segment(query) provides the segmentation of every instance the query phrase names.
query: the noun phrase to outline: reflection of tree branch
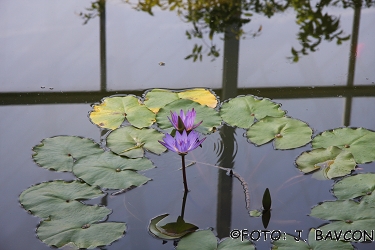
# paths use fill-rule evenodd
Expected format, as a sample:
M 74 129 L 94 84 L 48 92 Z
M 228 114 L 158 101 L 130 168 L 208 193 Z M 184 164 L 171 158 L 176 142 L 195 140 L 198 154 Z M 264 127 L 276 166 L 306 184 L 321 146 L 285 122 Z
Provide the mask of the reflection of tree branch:
M 101 2 L 103 2 L 104 1 L 98 0 L 96 1 L 91 3 L 91 7 L 90 8 L 86 8 L 86 12 L 87 11 L 89 12 L 87 13 L 80 12 L 78 15 L 83 19 L 84 19 L 84 23 L 82 24 L 87 24 L 89 20 L 90 20 L 98 16 L 100 16 L 101 6 Z
M 269 18 L 278 13 L 283 12 L 289 8 L 293 8 L 296 13 L 296 22 L 300 27 L 297 37 L 302 48 L 297 50 L 292 46 L 290 59 L 297 62 L 301 56 L 316 51 L 318 46 L 323 40 L 330 41 L 336 40 L 337 45 L 349 39 L 350 35 L 344 36 L 343 31 L 340 27 L 340 18 L 323 12 L 324 8 L 332 6 L 347 8 L 352 8 L 360 6 L 370 7 L 375 5 L 375 0 L 321 0 L 313 7 L 309 0 L 198 0 L 135 0 L 135 4 L 130 0 L 123 0 L 137 10 L 146 12 L 153 16 L 153 8 L 157 7 L 164 10 L 176 11 L 183 21 L 192 23 L 193 28 L 185 32 L 188 39 L 196 38 L 201 40 L 203 44 L 196 43 L 193 48 L 191 54 L 185 57 L 185 59 L 202 60 L 204 52 L 213 60 L 221 55 L 213 41 L 215 35 L 224 34 L 225 28 L 235 24 L 239 27 L 236 33 L 237 39 L 245 37 L 248 33 L 243 30 L 242 26 L 250 22 L 250 18 L 255 14 L 260 14 Z M 100 0 L 91 3 L 91 7 L 86 9 L 88 13 L 82 13 L 78 14 L 85 20 L 84 25 L 91 19 L 100 15 Z M 257 32 L 249 33 L 253 37 L 260 35 L 261 26 Z M 211 42 L 208 44 L 204 38 L 208 38 Z M 203 50 L 203 45 L 207 48 Z
M 297 13 L 296 18 L 297 18 L 296 23 L 300 26 L 300 30 L 297 35 L 299 41 L 303 49 L 297 50 L 292 47 L 291 51 L 293 56 L 294 57 L 289 57 L 296 63 L 299 59 L 300 55 L 307 55 L 309 51 L 313 52 L 316 51 L 318 45 L 321 43 L 322 39 L 329 41 L 336 39 L 337 44 L 341 44 L 343 40 L 344 41 L 349 39 L 350 35 L 344 37 L 339 35 L 343 34 L 343 30 L 339 30 L 340 17 L 337 17 L 328 15 L 327 13 L 323 14 L 322 11 L 324 7 L 329 7 L 330 1 L 325 0 L 321 0 L 316 6 L 315 12 L 312 7 L 310 1 L 292 1 L 292 5 Z

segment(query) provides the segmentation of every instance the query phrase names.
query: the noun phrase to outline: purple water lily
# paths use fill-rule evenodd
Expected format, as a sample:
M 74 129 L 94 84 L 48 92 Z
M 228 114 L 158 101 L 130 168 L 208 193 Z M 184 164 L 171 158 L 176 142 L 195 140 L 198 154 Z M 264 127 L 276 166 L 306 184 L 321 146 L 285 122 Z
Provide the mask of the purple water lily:
M 179 154 L 182 160 L 182 164 L 183 180 L 185 192 L 188 192 L 187 182 L 186 178 L 185 161 L 185 155 L 189 152 L 195 149 L 203 143 L 206 138 L 203 138 L 201 141 L 199 138 L 199 133 L 193 130 L 200 125 L 202 121 L 197 124 L 194 124 L 196 113 L 193 107 L 192 111 L 188 110 L 185 114 L 181 108 L 179 116 L 176 112 L 171 112 L 171 118 L 168 117 L 169 120 L 178 132 L 175 135 L 175 137 L 169 134 L 166 134 L 162 141 L 158 141 L 168 149 Z
M 182 109 L 181 108 L 180 113 L 178 116 L 177 112 L 172 112 L 171 110 L 171 118 L 167 117 L 171 123 L 175 128 L 175 129 L 181 133 L 184 129 L 189 134 L 192 130 L 199 126 L 203 121 L 199 122 L 198 124 L 194 124 L 196 115 L 196 110 L 195 112 L 194 108 L 190 111 L 189 109 L 186 113 L 186 116 Z
M 182 134 L 178 133 L 176 133 L 175 137 L 173 137 L 169 134 L 165 134 L 167 135 L 163 138 L 163 141 L 159 141 L 161 144 L 170 150 L 179 154 L 180 155 L 186 155 L 188 152 L 193 150 L 203 143 L 202 142 L 206 139 L 205 137 L 201 140 L 199 140 L 199 133 L 195 131 L 191 131 L 188 135 L 186 131 L 187 130 L 183 130 Z
M 206 138 L 199 140 L 199 133 L 195 131 L 191 130 L 189 134 L 184 130 L 183 129 L 182 133 L 177 132 L 174 138 L 170 134 L 166 134 L 162 141 L 158 141 L 160 143 L 168 149 L 177 153 L 181 156 L 182 162 L 183 181 L 184 185 L 185 192 L 189 192 L 188 191 L 185 166 L 185 155 L 189 152 L 197 148 Z

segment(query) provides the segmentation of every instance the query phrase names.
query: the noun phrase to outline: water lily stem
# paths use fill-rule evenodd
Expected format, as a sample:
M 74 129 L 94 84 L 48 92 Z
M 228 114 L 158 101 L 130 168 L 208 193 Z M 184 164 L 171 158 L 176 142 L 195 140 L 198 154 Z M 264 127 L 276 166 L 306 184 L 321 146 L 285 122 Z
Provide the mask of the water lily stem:
M 182 165 L 183 179 L 184 186 L 185 192 L 188 192 L 187 181 L 186 177 L 185 162 L 185 154 L 181 154 L 182 161 Z

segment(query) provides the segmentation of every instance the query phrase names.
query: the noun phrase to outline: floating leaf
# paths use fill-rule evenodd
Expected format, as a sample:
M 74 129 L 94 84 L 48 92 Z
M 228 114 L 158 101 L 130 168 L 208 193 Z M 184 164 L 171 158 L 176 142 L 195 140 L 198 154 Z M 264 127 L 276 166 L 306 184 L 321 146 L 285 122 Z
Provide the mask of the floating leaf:
M 262 145 L 274 139 L 274 145 L 276 149 L 290 149 L 300 147 L 308 143 L 311 139 L 312 131 L 310 127 L 305 123 L 301 121 L 292 118 L 286 117 L 275 118 L 273 117 L 266 117 L 255 123 L 250 127 L 247 133 L 247 136 L 251 142 L 257 145 Z
M 324 202 L 319 205 L 315 206 L 312 210 L 310 216 L 316 217 L 325 220 L 331 220 L 332 222 L 320 228 L 321 236 L 324 240 L 327 236 L 329 238 L 333 237 L 344 241 L 344 233 L 350 230 L 354 233 L 354 231 L 359 231 L 362 235 L 365 231 L 371 233 L 371 230 L 374 230 L 375 220 L 375 208 L 369 205 L 365 202 L 358 203 L 352 200 L 337 200 L 335 201 L 328 201 Z M 360 235 L 356 235 L 353 239 L 352 234 L 346 236 L 346 240 L 350 239 L 350 241 L 358 241 L 354 239 L 356 239 Z M 340 235 L 330 235 L 329 231 L 333 232 L 335 231 L 339 234 L 341 231 Z
M 138 128 L 148 127 L 155 122 L 155 114 L 144 105 L 140 101 L 137 97 L 130 95 L 122 97 L 120 96 L 108 97 L 103 99 L 101 103 L 93 106 L 93 109 L 90 113 L 89 117 L 93 123 L 102 128 L 113 129 L 117 128 L 124 122 L 125 118 L 134 126 Z
M 198 88 L 194 89 L 191 89 L 184 91 L 179 92 L 178 94 L 179 98 L 184 99 L 188 99 L 196 102 L 202 105 L 205 105 L 211 108 L 215 108 L 216 107 L 218 102 L 216 97 L 213 93 L 206 89 Z
M 89 186 L 85 183 L 79 181 L 67 182 L 60 180 L 49 182 L 45 182 L 31 187 L 21 193 L 20 198 L 20 202 L 24 208 L 29 211 L 34 215 L 43 218 L 47 218 L 51 216 L 61 215 L 61 213 L 71 208 L 75 209 L 84 207 L 86 206 L 77 200 L 79 200 L 96 198 L 105 194 L 98 188 Z
M 312 142 L 312 148 L 327 148 L 330 146 L 336 146 L 343 150 L 349 151 L 353 156 L 357 163 L 363 163 L 370 162 L 375 160 L 375 133 L 366 129 L 362 128 L 340 128 L 330 131 L 326 131 L 319 135 L 314 138 Z
M 177 235 L 175 236 L 167 235 L 163 233 L 157 229 L 156 224 L 160 222 L 162 220 L 170 214 L 162 214 L 164 215 L 160 215 L 152 219 L 151 220 L 148 227 L 151 234 L 158 238 L 165 239 L 163 240 L 168 240 L 177 239 L 181 237 L 182 236 Z
M 272 249 L 285 250 L 310 250 L 333 249 L 338 249 L 351 250 L 355 248 L 349 242 L 345 242 L 332 240 L 318 240 L 315 238 L 316 234 L 316 229 L 312 228 L 309 232 L 308 239 L 308 243 L 302 240 L 295 236 L 287 235 L 281 236 L 283 237 L 279 240 L 271 242 L 273 243 Z
M 107 138 L 107 145 L 114 153 L 132 158 L 139 158 L 144 156 L 144 149 L 159 155 L 167 149 L 159 143 L 158 140 L 162 140 L 165 134 L 160 133 L 154 129 L 148 129 L 146 128 L 142 129 L 138 129 L 131 126 L 125 126 L 112 131 Z
M 163 107 L 167 104 L 176 100 L 179 99 L 178 94 L 169 90 L 161 89 L 151 89 L 153 90 L 147 92 L 145 96 L 145 99 L 144 104 L 151 110 L 155 113 L 157 113 L 161 107 Z
M 60 219 L 42 221 L 37 229 L 38 238 L 50 246 L 62 247 L 68 244 L 73 244 L 79 248 L 94 248 L 101 246 L 108 245 L 114 241 L 122 237 L 127 226 L 123 223 L 109 222 L 101 223 L 97 223 L 108 215 L 112 211 L 104 207 L 92 206 L 86 206 L 93 211 L 82 210 L 78 209 L 70 216 Z
M 236 239 L 227 238 L 223 240 L 222 240 L 219 245 L 217 249 L 220 250 L 234 250 L 232 249 L 239 250 L 255 250 L 255 248 L 253 244 L 250 241 L 246 240 L 242 241 L 240 238 Z
M 261 99 L 254 97 L 256 96 L 248 95 L 246 96 L 240 96 L 232 99 L 226 102 L 224 102 L 220 110 L 220 114 L 224 121 L 229 124 L 229 125 L 247 129 L 254 123 L 254 119 L 260 120 L 267 116 L 276 117 L 281 117 L 285 115 L 285 111 L 280 109 L 280 104 L 275 103 L 270 100 L 265 98 Z
M 212 232 L 213 231 L 207 230 L 201 230 L 187 235 L 180 240 L 178 244 L 176 249 L 179 250 L 189 250 L 193 249 L 208 250 L 216 250 L 217 248 L 217 239 Z
M 102 188 L 115 189 L 126 189 L 132 186 L 139 186 L 151 179 L 137 173 L 136 171 L 150 169 L 154 167 L 151 161 L 145 158 L 129 159 L 115 155 L 109 151 L 104 153 L 86 157 L 78 161 L 73 168 L 73 173 L 79 178 L 91 185 L 96 185 Z
M 40 166 L 47 169 L 59 171 L 72 171 L 74 160 L 78 160 L 85 156 L 103 152 L 99 145 L 90 139 L 73 136 L 58 136 L 44 139 L 41 143 L 33 148 L 34 154 L 32 156 L 35 162 Z
M 203 106 L 195 102 L 190 100 L 181 99 L 170 103 L 165 106 L 166 107 L 161 108 L 156 117 L 157 122 L 160 128 L 165 129 L 169 129 L 173 127 L 168 118 L 171 116 L 170 111 L 179 113 L 181 109 L 185 111 L 195 109 L 196 113 L 195 123 L 203 121 L 196 129 L 198 132 L 206 134 L 214 130 L 214 128 L 221 125 L 221 119 L 217 111 L 213 109 L 206 106 Z
M 163 234 L 174 237 L 179 237 L 179 238 L 185 235 L 198 229 L 198 227 L 190 223 L 186 223 L 181 216 L 178 216 L 178 217 L 177 221 L 171 222 L 164 225 L 161 225 L 165 223 L 163 219 L 156 224 L 156 228 Z
M 235 239 L 227 238 L 221 241 L 218 246 L 217 239 L 212 232 L 213 231 L 207 230 L 201 230 L 187 235 L 182 238 L 179 242 L 177 246 L 177 250 L 189 250 L 193 249 L 206 250 L 230 250 L 234 249 L 239 250 L 254 250 L 255 248 L 253 244 L 249 241 L 245 240 L 241 242 L 241 239 Z
M 307 173 L 320 169 L 325 172 L 325 176 L 330 179 L 338 177 L 344 176 L 351 173 L 351 171 L 355 169 L 356 163 L 351 153 L 340 149 L 336 147 L 329 147 L 326 149 L 315 149 L 311 151 L 304 152 L 297 158 L 296 162 L 297 166 L 302 172 Z
M 262 215 L 262 211 L 260 210 L 251 210 L 250 212 L 249 210 L 249 215 L 252 217 L 260 217 Z
M 375 189 L 375 174 L 371 173 L 367 173 L 365 174 L 359 174 L 352 176 L 347 177 L 341 180 L 334 185 L 333 190 L 335 196 L 339 199 L 351 199 L 366 195 L 370 195 Z
M 215 95 L 206 89 L 200 88 L 194 88 L 196 89 L 191 89 L 179 92 L 172 91 L 163 89 L 153 89 L 147 92 L 145 96 L 145 100 L 144 102 L 147 107 L 154 112 L 157 113 L 159 109 L 172 102 L 179 99 L 188 99 L 196 102 L 202 105 L 205 105 L 212 108 L 215 108 L 218 102 Z

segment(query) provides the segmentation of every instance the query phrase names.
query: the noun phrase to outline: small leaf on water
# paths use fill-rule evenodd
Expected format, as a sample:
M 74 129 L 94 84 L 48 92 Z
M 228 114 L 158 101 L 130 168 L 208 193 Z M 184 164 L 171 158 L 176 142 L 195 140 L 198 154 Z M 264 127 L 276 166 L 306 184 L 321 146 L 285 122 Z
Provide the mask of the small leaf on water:
M 150 233 L 154 236 L 161 239 L 168 240 L 177 239 L 181 237 L 181 236 L 178 235 L 174 236 L 163 234 L 156 226 L 156 224 L 160 222 L 162 220 L 170 214 L 162 214 L 164 215 L 160 215 L 152 219 L 151 220 L 148 227 Z
M 249 210 L 249 215 L 252 217 L 260 217 L 262 215 L 262 211 L 260 210 L 251 210 L 250 212 Z
M 157 229 L 164 234 L 171 236 L 180 236 L 180 237 L 186 234 L 194 231 L 198 229 L 198 227 L 190 223 L 186 223 L 182 218 L 183 217 L 179 216 L 176 222 L 174 222 L 168 223 L 162 226 L 160 225 L 159 227 L 160 222 L 156 224 Z

